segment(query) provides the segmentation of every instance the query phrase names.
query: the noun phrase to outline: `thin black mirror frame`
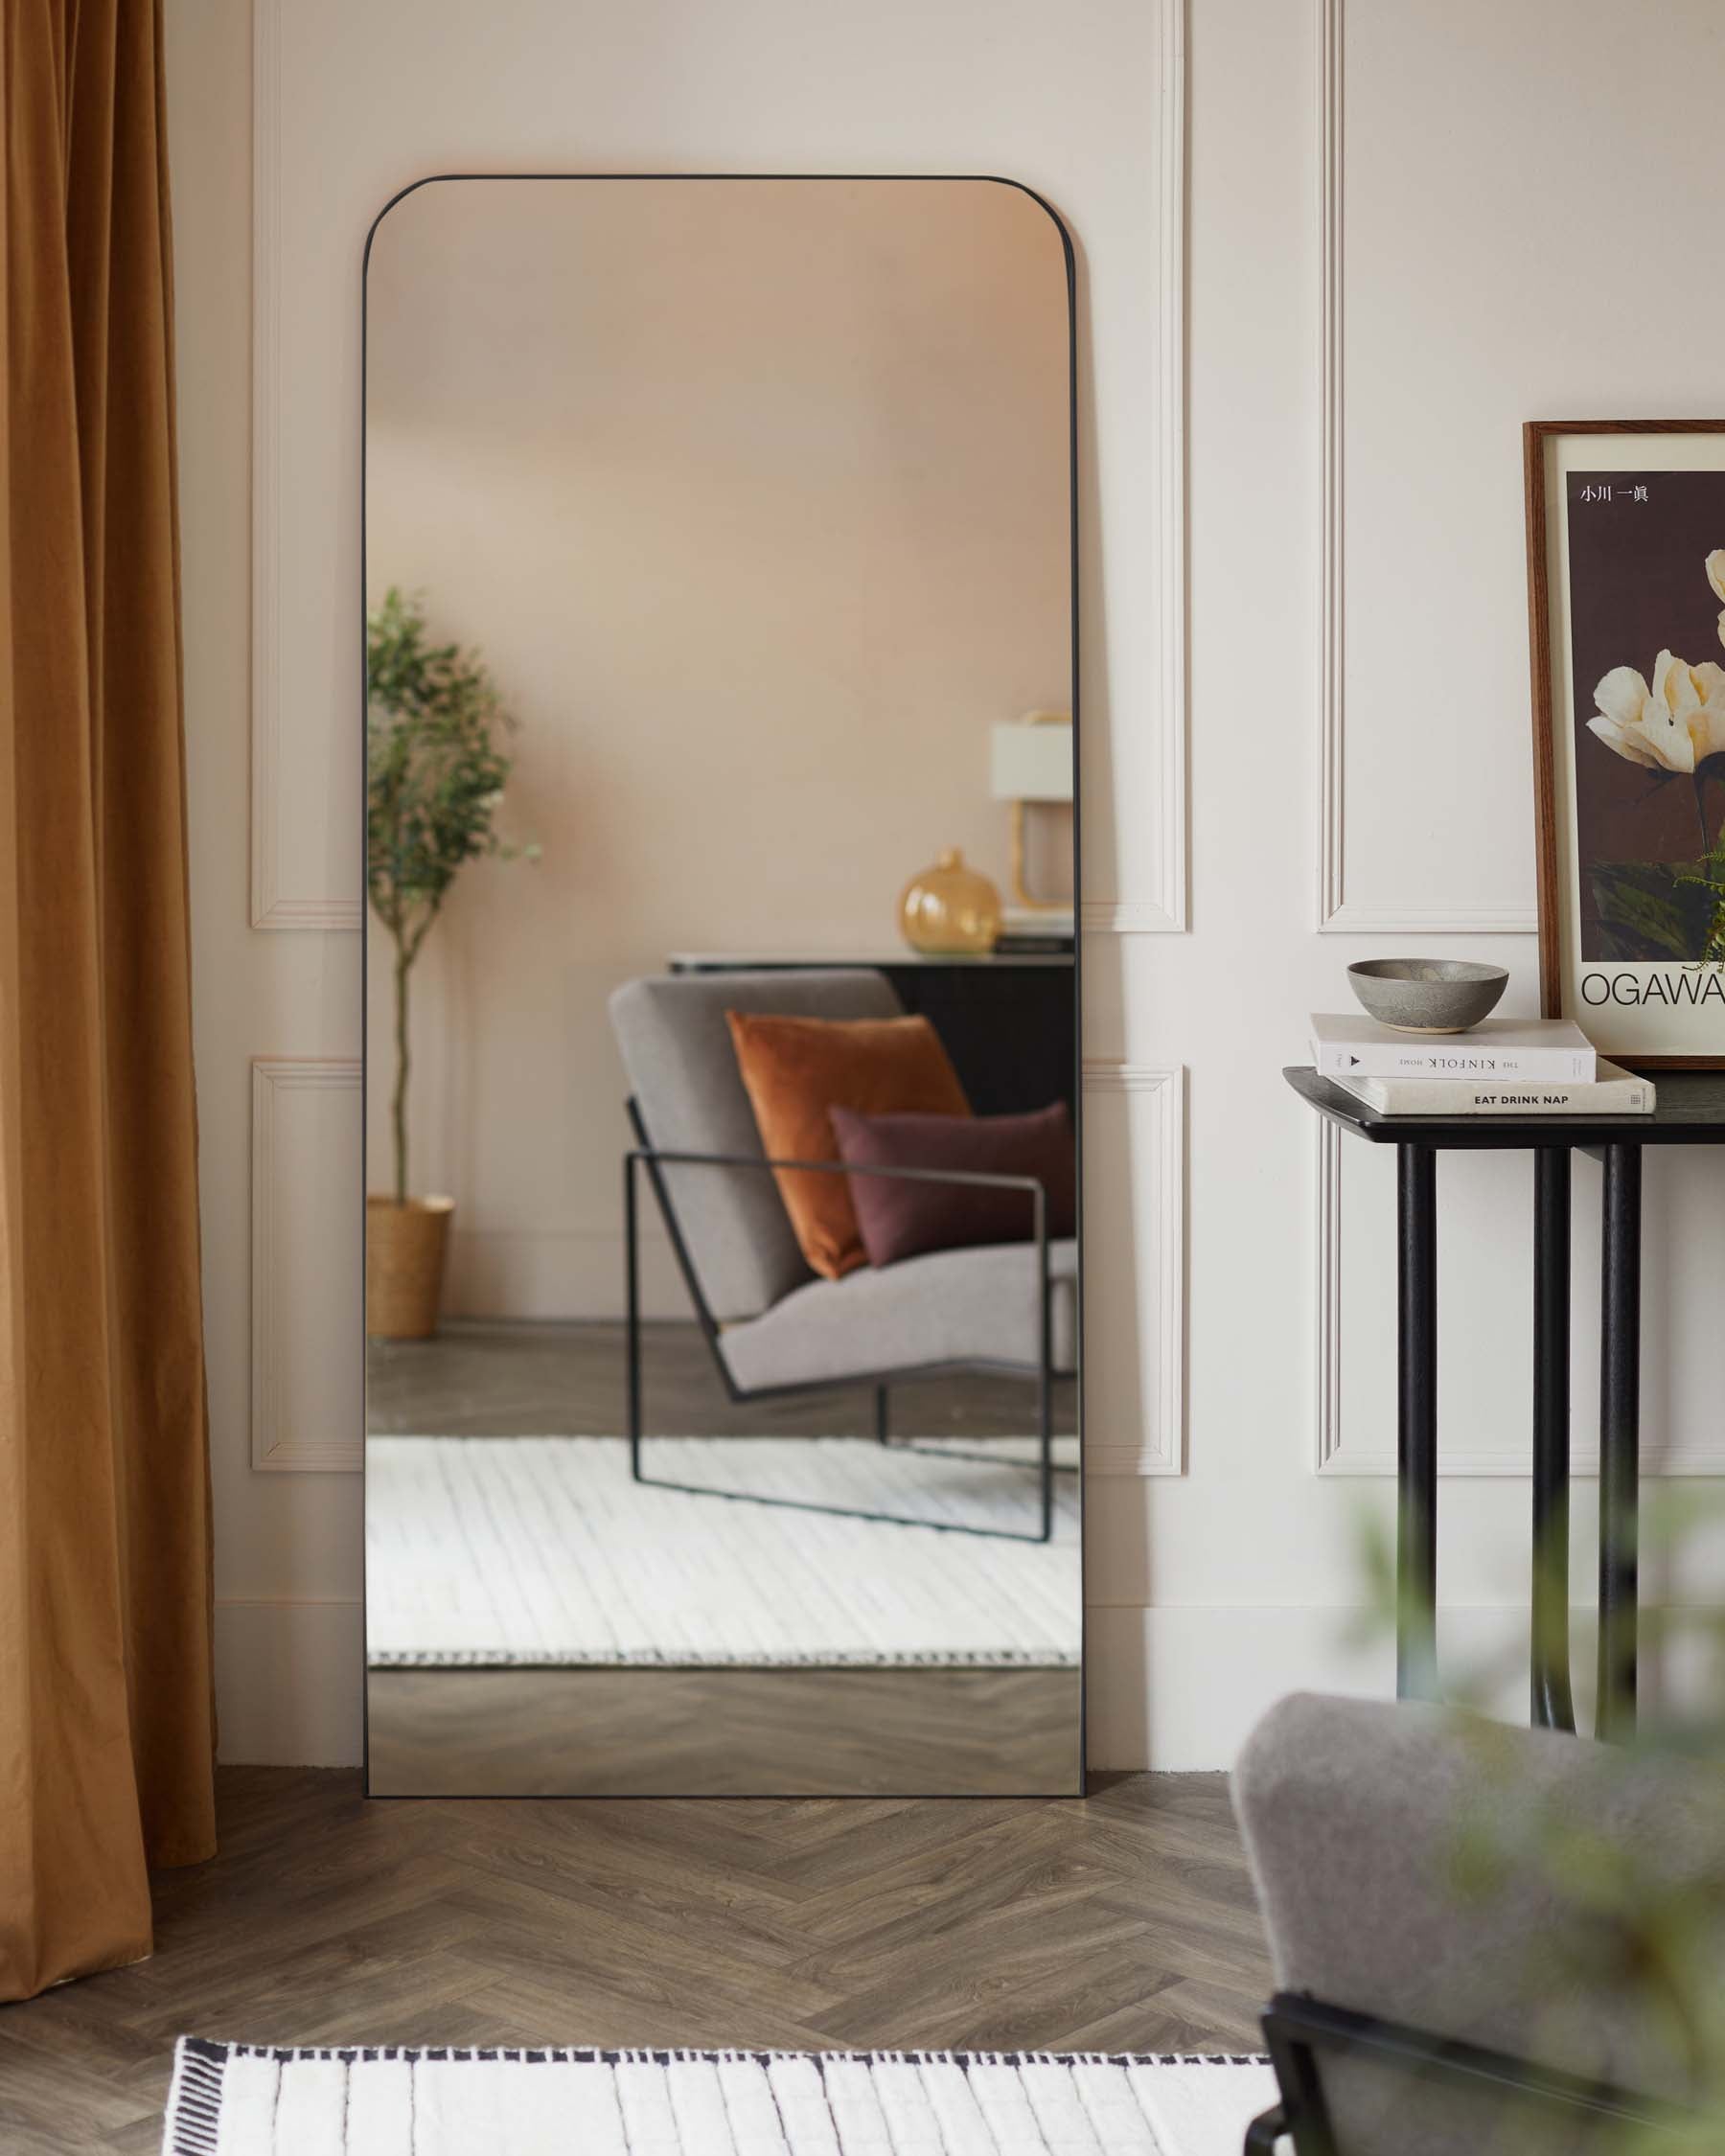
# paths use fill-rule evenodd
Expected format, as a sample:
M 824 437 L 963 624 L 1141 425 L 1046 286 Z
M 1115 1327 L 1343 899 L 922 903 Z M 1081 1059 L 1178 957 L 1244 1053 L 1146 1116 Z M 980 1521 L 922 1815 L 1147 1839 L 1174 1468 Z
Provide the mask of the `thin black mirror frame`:
M 357 1196 L 362 1284 L 366 1258 L 366 1194 L 370 1180 L 364 1102 L 369 1098 L 369 928 L 367 815 L 369 669 L 366 633 L 368 580 L 367 487 L 367 419 L 369 366 L 369 275 L 373 243 L 389 214 L 408 196 L 431 186 L 491 182 L 626 186 L 646 181 L 751 182 L 794 185 L 869 182 L 899 185 L 994 185 L 1025 195 L 1047 216 L 1060 239 L 1066 282 L 1069 600 L 1072 740 L 1073 1121 L 1077 1166 L 1076 1373 L 1073 1379 L 1074 1417 L 1079 1434 L 1079 1692 L 1073 1787 L 1021 1793 L 1027 1797 L 1082 1798 L 1087 1794 L 1090 1677 L 1087 1562 L 1084 1548 L 1085 1319 L 1083 1024 L 1083 896 L 1079 513 L 1080 501 L 1076 263 L 1073 240 L 1065 220 L 1045 195 L 1024 182 L 991 173 L 806 173 L 673 172 L 616 173 L 457 172 L 429 174 L 402 188 L 382 205 L 367 230 L 361 263 L 360 297 L 358 663 L 359 684 L 357 855 L 362 901 L 358 1006 L 361 1057 L 361 1175 Z M 362 1465 L 361 1575 L 362 1777 L 366 1799 L 385 1802 L 397 1794 L 373 1791 L 371 1767 L 370 1616 L 364 1531 L 370 1479 Z M 369 1429 L 368 1352 L 362 1351 L 359 1411 L 362 1464 Z M 654 1796 L 598 1799 L 544 1795 L 544 1801 L 653 1801 Z M 958 1792 L 894 1793 L 907 1800 L 963 1800 Z M 748 1801 L 735 1797 L 671 1800 Z M 489 1792 L 461 1800 L 485 1801 Z

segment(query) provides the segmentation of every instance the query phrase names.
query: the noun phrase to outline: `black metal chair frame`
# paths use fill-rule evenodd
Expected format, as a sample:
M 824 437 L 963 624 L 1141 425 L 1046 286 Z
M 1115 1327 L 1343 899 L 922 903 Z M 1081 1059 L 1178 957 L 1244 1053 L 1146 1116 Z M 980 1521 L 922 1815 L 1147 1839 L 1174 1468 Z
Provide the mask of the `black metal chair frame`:
M 1696 2115 L 1679 2106 L 1481 2047 L 1328 2005 L 1300 1994 L 1277 1993 L 1261 2018 L 1281 2100 L 1251 2122 L 1244 2141 L 1244 2156 L 1271 2156 L 1281 2138 L 1292 2137 L 1296 2156 L 1345 2156 L 1331 2121 L 1318 2065 L 1321 2053 L 1368 2058 L 1426 2082 L 1518 2098 L 1550 2110 L 1594 2121 L 1678 2132 L 1693 2130 Z
M 989 1538 L 1044 1543 L 1053 1539 L 1055 1473 L 1078 1470 L 1056 1468 L 1052 1451 L 1053 1383 L 1046 1189 L 1037 1178 L 985 1172 L 875 1166 L 657 1149 L 652 1145 L 635 1099 L 626 1107 L 639 1144 L 624 1155 L 628 1428 L 632 1479 L 643 1484 L 743 1502 Z M 721 1327 L 707 1302 L 663 1179 L 666 1166 L 700 1166 L 771 1172 L 781 1169 L 1022 1190 L 1031 1199 L 1038 1282 L 1038 1341 L 1034 1365 L 982 1359 L 901 1366 L 780 1386 L 747 1388 L 737 1385 L 720 1349 Z M 737 1403 L 873 1387 L 877 1441 L 889 1445 L 889 1387 L 893 1383 L 955 1373 L 1000 1373 L 1028 1376 L 1036 1386 L 1038 1458 L 1028 1464 L 1039 1473 L 1039 1530 L 1031 1533 L 949 1522 L 912 1520 L 903 1516 L 693 1485 L 650 1476 L 642 1468 L 643 1431 L 637 1176 L 643 1165 L 701 1329 L 728 1399 Z M 986 1454 L 951 1454 L 940 1448 L 938 1456 L 1002 1464 Z

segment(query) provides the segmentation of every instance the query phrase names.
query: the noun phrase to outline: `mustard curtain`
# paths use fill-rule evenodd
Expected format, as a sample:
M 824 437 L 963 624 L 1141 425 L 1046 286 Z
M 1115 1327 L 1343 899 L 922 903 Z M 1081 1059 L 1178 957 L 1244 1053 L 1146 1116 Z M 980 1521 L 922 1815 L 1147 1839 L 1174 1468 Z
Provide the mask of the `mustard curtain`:
M 0 205 L 0 477 L 7 512 L 0 525 L 0 1999 L 28 1996 L 63 1978 L 137 1961 L 151 1949 L 147 1865 L 196 1862 L 214 1851 L 208 1464 L 200 1312 L 187 904 L 170 250 L 161 8 L 150 0 L 4 0 Z

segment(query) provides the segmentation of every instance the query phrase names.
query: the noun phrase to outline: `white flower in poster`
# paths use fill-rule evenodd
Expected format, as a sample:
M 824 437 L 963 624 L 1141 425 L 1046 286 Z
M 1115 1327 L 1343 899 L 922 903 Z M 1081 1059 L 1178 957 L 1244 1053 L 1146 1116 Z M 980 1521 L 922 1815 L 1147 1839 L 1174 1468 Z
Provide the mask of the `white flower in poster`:
M 1590 730 L 1626 759 L 1669 773 L 1693 773 L 1698 761 L 1709 753 L 1715 722 L 1720 730 L 1719 746 L 1725 746 L 1725 671 L 1711 662 L 1694 669 L 1666 650 L 1659 653 L 1651 687 L 1640 672 L 1626 665 L 1614 668 L 1598 684 L 1594 693 L 1599 715 L 1587 722 Z
M 1725 756 L 1725 668 L 1711 660 L 1692 667 L 1667 649 L 1658 654 L 1651 686 L 1638 670 L 1624 664 L 1612 669 L 1598 684 L 1594 694 L 1598 715 L 1587 722 L 1590 731 L 1625 759 L 1665 773 L 1695 775 L 1709 757 Z M 1704 568 L 1715 595 L 1725 601 L 1725 548 L 1717 548 L 1707 556 Z M 1719 616 L 1721 640 L 1725 643 L 1725 614 Z
M 1702 703 L 1695 723 L 1691 723 L 1691 735 L 1696 743 L 1695 754 L 1697 767 L 1710 755 L 1725 755 L 1725 668 L 1714 662 L 1707 661 L 1690 671 Z

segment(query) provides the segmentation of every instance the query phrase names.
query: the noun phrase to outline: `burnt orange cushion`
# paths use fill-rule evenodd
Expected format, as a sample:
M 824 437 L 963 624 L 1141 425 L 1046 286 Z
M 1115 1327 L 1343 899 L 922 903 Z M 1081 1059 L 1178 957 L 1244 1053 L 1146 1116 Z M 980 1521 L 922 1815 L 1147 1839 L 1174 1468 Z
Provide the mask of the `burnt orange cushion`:
M 768 1158 L 839 1161 L 840 1155 L 829 1111 L 836 1105 L 865 1114 L 910 1112 L 968 1115 L 970 1106 L 938 1035 L 925 1018 L 835 1021 L 726 1012 L 742 1077 Z M 804 1257 L 815 1273 L 835 1279 L 867 1262 L 845 1175 L 784 1171 L 775 1178 Z

